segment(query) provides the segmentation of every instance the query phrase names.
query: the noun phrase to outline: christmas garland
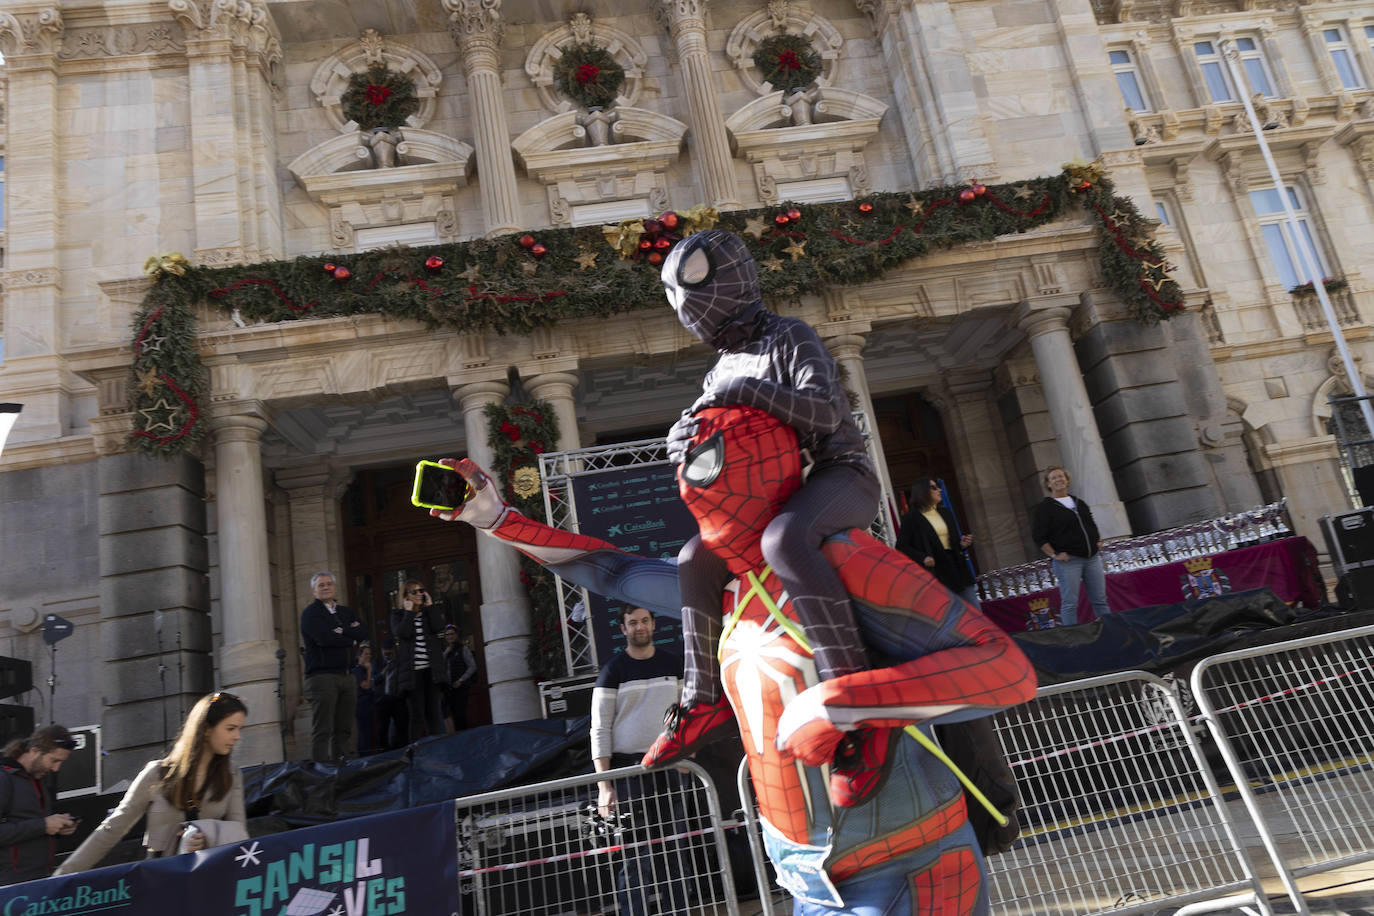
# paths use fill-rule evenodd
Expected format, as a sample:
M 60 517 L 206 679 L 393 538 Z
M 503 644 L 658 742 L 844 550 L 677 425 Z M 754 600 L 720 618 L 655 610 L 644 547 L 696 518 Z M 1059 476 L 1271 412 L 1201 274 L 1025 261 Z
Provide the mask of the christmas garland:
M 591 43 L 570 45 L 562 49 L 562 54 L 554 68 L 555 85 L 564 94 L 584 108 L 605 108 L 614 102 L 625 79 L 624 69 L 606 48 Z
M 542 400 L 511 405 L 489 404 L 483 409 L 488 425 L 488 443 L 493 453 L 492 472 L 503 486 L 507 501 L 527 517 L 538 519 L 544 514 L 537 456 L 555 446 L 559 437 L 559 426 L 552 408 Z M 532 611 L 532 632 L 528 659 L 532 673 L 539 679 L 561 677 L 567 673 L 554 576 L 540 565 L 522 555 L 520 580 L 530 595 Z
M 662 307 L 663 291 L 654 259 L 630 257 L 648 237 L 673 239 L 661 217 L 655 234 L 646 227 L 578 227 L 414 249 L 393 249 L 212 269 L 177 265 L 182 272 L 161 269 L 136 318 L 129 402 L 136 429 L 132 445 L 149 455 L 176 455 L 201 439 L 208 386 L 196 343 L 192 304 L 214 303 L 248 321 L 273 322 L 348 315 L 381 314 L 469 332 L 525 333 L 565 321 Z M 1099 255 L 1106 282 L 1144 324 L 1153 324 L 1183 309 L 1182 294 L 1146 221 L 1128 198 L 1118 197 L 1097 164 L 1069 163 L 1062 174 L 1008 185 L 944 187 L 917 193 L 879 193 L 858 201 L 776 207 L 719 214 L 685 210 L 683 214 L 700 213 L 696 225 L 714 224 L 741 235 L 758 262 L 764 296 L 772 302 L 792 300 L 836 286 L 865 284 L 930 252 L 1022 232 L 1085 212 L 1099 229 Z
M 783 33 L 769 37 L 758 45 L 753 58 L 755 65 L 761 72 L 765 80 L 771 84 L 773 89 L 787 92 L 809 86 L 820 75 L 822 68 L 821 56 L 804 36 Z
M 365 71 L 353 73 L 341 98 L 341 106 L 344 117 L 357 123 L 360 130 L 388 129 L 402 126 L 408 117 L 418 111 L 419 103 L 413 82 L 403 75 L 389 69 L 383 64 L 376 64 Z

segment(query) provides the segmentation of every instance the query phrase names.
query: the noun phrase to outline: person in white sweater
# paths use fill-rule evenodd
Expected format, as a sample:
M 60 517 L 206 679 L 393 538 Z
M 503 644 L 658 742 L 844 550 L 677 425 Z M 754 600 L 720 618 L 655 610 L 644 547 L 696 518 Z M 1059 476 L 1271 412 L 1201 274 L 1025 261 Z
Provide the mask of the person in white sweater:
M 183 824 L 193 820 L 207 819 L 237 822 L 247 830 L 241 771 L 229 757 L 241 734 L 248 710 L 238 696 L 222 691 L 201 698 L 192 708 L 168 757 L 148 763 L 135 779 L 118 805 L 54 874 L 63 875 L 96 867 L 105 856 L 146 813 L 147 825 L 143 843 L 149 858 L 177 854 Z M 206 847 L 204 834 L 190 836 L 186 845 L 190 852 Z

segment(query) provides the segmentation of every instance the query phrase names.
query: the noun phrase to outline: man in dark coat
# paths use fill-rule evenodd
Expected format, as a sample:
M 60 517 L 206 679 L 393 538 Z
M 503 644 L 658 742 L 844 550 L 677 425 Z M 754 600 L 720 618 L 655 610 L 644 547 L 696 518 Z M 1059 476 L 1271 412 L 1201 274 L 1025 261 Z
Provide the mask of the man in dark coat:
M 353 610 L 336 602 L 336 582 L 330 572 L 319 572 L 311 577 L 311 589 L 316 599 L 302 611 L 301 628 L 305 658 L 305 696 L 311 707 L 311 759 L 320 762 L 334 762 L 350 753 L 355 721 L 356 701 L 356 683 L 351 672 L 353 664 L 353 646 L 365 637 L 365 629 Z
M 36 731 L 29 737 L 12 741 L 4 748 L 0 766 L 0 846 L 6 847 L 0 862 L 0 885 L 8 885 L 48 877 L 54 868 L 54 836 L 73 834 L 79 822 L 69 814 L 51 813 L 51 797 L 43 782 L 49 775 L 57 773 L 76 745 L 68 730 L 60 725 L 49 725 Z

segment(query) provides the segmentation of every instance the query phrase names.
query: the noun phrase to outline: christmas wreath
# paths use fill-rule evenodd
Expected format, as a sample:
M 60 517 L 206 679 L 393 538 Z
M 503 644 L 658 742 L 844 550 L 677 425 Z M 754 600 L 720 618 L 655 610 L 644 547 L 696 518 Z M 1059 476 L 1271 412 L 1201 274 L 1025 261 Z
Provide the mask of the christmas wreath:
M 383 64 L 377 64 L 365 71 L 354 73 L 341 97 L 341 105 L 344 116 L 357 123 L 360 130 L 386 129 L 399 127 L 420 107 L 413 82 L 403 75 L 389 69 Z
M 488 425 L 488 444 L 493 453 L 492 472 L 503 485 L 507 501 L 527 517 L 538 519 L 544 516 L 538 455 L 556 446 L 560 431 L 555 414 L 547 402 L 533 401 L 519 404 L 488 404 L 484 409 Z M 520 580 L 530 596 L 532 612 L 531 644 L 528 658 L 532 673 L 543 680 L 567 675 L 561 624 L 553 575 L 522 554 Z
M 802 36 L 789 34 L 779 34 L 764 40 L 758 45 L 753 58 L 755 64 L 774 89 L 786 92 L 806 87 L 816 80 L 822 69 L 821 57 L 808 40 Z
M 625 71 L 606 48 L 593 44 L 574 44 L 562 49 L 562 54 L 554 68 L 555 84 L 558 90 L 584 108 L 604 108 L 614 102 L 625 79 Z

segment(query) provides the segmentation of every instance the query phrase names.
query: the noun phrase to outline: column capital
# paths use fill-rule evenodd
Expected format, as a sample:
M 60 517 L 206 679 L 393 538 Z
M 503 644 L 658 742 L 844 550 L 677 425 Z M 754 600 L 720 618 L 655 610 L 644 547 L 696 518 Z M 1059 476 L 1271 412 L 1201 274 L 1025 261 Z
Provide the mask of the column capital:
M 504 24 L 500 14 L 501 0 L 442 0 L 445 11 L 449 13 L 451 34 L 455 42 L 465 54 L 465 63 L 471 68 L 484 65 L 488 68 L 495 70 L 498 63 L 496 51 L 500 44 L 504 33 Z
M 1072 303 L 1076 301 L 1076 297 L 1067 297 L 1069 301 L 1063 302 L 1063 295 L 1023 300 L 1018 306 L 1011 317 L 1011 323 L 1032 338 L 1053 332 L 1068 333 L 1068 323 L 1072 313 Z M 1043 305 L 1038 302 L 1041 298 L 1054 301 Z
M 464 412 L 480 411 L 486 404 L 500 401 L 510 394 L 510 387 L 505 381 L 491 380 L 469 382 L 465 384 L 454 384 L 450 382 L 452 394 Z
M 653 8 L 654 15 L 660 26 L 676 37 L 677 32 L 683 29 L 699 28 L 704 32 L 705 24 L 706 0 L 657 0 Z
M 268 427 L 268 422 L 260 413 L 241 403 L 236 406 L 237 412 L 215 412 L 210 418 L 210 425 L 216 445 L 232 442 L 246 442 L 259 443 L 263 433 Z
M 533 398 L 540 400 L 547 400 L 548 396 L 542 392 L 552 389 L 571 389 L 576 388 L 580 381 L 580 376 L 575 372 L 564 372 L 552 371 L 535 374 L 524 379 L 524 384 Z
M 17 68 L 54 67 L 65 26 L 60 10 L 54 7 L 43 7 L 17 12 L 0 11 L 0 49 L 6 60 L 6 69 L 12 72 Z

